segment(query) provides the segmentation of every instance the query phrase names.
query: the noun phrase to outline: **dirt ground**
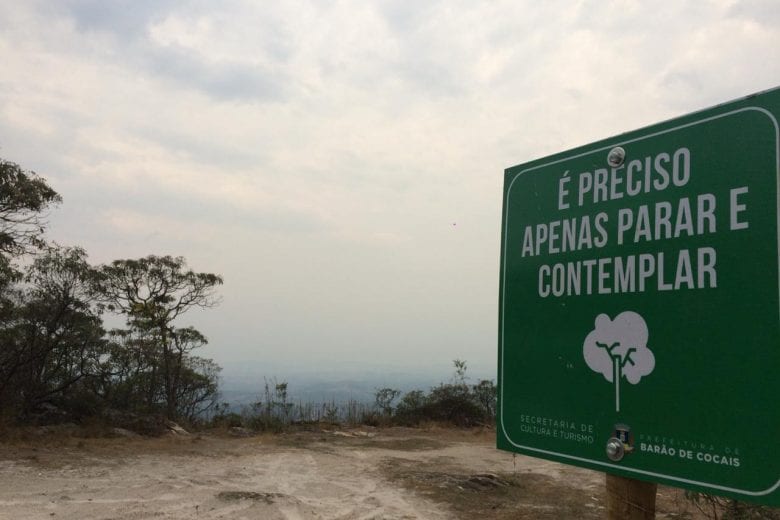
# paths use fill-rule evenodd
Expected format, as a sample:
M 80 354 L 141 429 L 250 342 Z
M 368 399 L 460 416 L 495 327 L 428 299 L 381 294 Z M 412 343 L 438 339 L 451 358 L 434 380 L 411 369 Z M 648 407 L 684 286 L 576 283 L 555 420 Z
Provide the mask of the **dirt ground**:
M 150 439 L 87 439 L 54 435 L 0 442 L 0 518 L 17 520 L 62 518 L 91 520 L 172 519 L 386 519 L 604 519 L 604 474 L 498 451 L 494 447 L 495 433 L 489 430 L 413 429 L 384 429 L 326 430 L 237 438 L 221 432 Z M 699 518 L 678 490 L 660 487 L 657 518 Z

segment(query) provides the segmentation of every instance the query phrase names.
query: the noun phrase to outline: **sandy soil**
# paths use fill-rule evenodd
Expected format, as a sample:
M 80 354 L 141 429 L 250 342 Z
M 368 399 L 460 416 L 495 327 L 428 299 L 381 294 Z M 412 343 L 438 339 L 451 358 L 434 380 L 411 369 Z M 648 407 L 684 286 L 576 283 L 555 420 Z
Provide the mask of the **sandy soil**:
M 18 520 L 52 518 L 118 520 L 157 518 L 176 519 L 412 519 L 494 518 L 563 519 L 604 518 L 604 478 L 602 474 L 503 452 L 494 449 L 494 432 L 435 429 L 422 430 L 394 429 L 323 430 L 237 439 L 221 433 L 151 439 L 83 439 L 58 436 L 0 443 L 0 518 Z M 676 489 L 660 489 L 657 518 L 697 518 Z

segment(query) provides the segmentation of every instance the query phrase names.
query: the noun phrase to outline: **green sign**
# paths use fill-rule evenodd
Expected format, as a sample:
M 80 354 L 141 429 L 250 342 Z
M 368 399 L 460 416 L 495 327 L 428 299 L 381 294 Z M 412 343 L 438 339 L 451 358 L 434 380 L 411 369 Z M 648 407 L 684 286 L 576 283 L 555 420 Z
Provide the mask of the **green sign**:
M 498 448 L 629 477 L 772 505 L 780 505 L 780 294 L 778 224 L 780 164 L 780 88 L 505 170 L 500 287 Z

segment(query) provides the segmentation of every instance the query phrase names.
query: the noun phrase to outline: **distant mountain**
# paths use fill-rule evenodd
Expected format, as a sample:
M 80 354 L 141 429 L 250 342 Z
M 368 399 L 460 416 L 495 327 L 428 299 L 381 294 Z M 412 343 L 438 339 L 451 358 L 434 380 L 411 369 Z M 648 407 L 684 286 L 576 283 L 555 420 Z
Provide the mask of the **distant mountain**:
M 286 382 L 288 386 L 288 403 L 344 403 L 350 401 L 365 403 L 373 403 L 376 390 L 387 387 L 397 389 L 404 393 L 417 389 L 426 391 L 442 383 L 450 382 L 454 371 L 449 367 L 439 370 L 416 369 L 412 370 L 388 369 L 374 367 L 363 369 L 318 371 L 290 371 L 287 375 L 279 371 L 269 376 L 265 376 L 259 371 L 255 372 L 245 364 L 237 365 L 228 365 L 223 369 L 220 388 L 223 402 L 227 402 L 234 408 L 264 400 L 264 387 L 267 382 L 272 393 L 275 384 Z M 495 380 L 495 375 L 484 370 L 480 372 L 468 370 L 469 382 L 475 383 L 482 379 Z

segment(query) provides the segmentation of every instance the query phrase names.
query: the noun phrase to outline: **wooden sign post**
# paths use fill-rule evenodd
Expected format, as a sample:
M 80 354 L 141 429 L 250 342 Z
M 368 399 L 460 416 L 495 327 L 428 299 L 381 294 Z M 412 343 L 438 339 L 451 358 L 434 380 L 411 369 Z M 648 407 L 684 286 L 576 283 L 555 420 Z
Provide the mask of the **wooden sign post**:
M 606 474 L 607 520 L 654 520 L 657 489 L 657 484 L 614 475 Z

